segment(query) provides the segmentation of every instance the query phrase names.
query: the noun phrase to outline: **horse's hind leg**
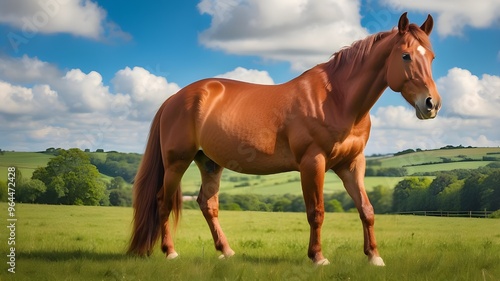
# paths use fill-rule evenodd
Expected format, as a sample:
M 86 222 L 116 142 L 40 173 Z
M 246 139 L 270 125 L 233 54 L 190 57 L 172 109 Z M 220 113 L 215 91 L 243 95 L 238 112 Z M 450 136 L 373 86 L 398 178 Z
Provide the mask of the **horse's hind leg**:
M 180 210 L 182 207 L 182 195 L 180 187 L 180 182 L 183 175 L 189 166 L 190 161 L 172 161 L 167 163 L 165 170 L 163 185 L 158 193 L 157 197 L 159 208 L 159 213 L 161 225 L 162 238 L 161 241 L 161 249 L 166 255 L 167 259 L 175 259 L 178 255 L 174 248 L 173 237 L 170 228 L 169 220 L 171 212 L 174 211 L 175 216 L 175 224 L 176 224 L 180 214 Z
M 324 204 L 323 193 L 325 158 L 321 155 L 316 155 L 312 154 L 303 157 L 300 166 L 301 182 L 304 200 L 306 207 L 307 219 L 310 226 L 310 237 L 308 251 L 308 256 L 316 265 L 326 265 L 330 262 L 323 256 L 321 246 L 321 230 L 324 218 Z
M 218 218 L 219 205 L 218 196 L 221 175 L 223 168 L 218 165 L 204 154 L 202 151 L 199 151 L 195 158 L 195 162 L 200 170 L 202 181 L 200 192 L 198 196 L 197 201 L 204 216 L 208 224 L 213 237 L 216 249 L 222 252 L 222 254 L 219 258 L 228 257 L 234 255 L 234 251 L 230 247 L 220 225 Z

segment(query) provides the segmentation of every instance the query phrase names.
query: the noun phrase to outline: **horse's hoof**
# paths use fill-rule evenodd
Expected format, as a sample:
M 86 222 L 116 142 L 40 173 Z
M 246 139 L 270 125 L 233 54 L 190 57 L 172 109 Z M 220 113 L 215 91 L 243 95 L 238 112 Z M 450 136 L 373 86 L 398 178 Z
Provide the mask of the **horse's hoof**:
M 385 264 L 382 258 L 380 257 L 372 257 L 370 260 L 370 264 L 376 266 L 385 266 Z
M 169 260 L 171 260 L 177 258 L 179 256 L 177 252 L 174 252 L 169 254 L 165 257 Z
M 331 263 L 328 261 L 329 260 L 325 258 L 321 260 L 315 262 L 315 265 L 320 266 L 328 265 Z
M 222 254 L 218 257 L 220 260 L 231 257 L 235 255 L 235 252 L 232 250 L 231 250 L 226 253 Z

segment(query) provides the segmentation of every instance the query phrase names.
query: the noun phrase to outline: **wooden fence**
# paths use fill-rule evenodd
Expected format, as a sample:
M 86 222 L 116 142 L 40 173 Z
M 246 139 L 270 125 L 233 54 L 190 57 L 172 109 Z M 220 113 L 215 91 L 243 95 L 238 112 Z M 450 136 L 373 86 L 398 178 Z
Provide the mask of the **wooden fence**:
M 427 216 L 450 217 L 457 217 L 480 218 L 487 218 L 494 212 L 490 211 L 485 211 L 487 210 L 483 211 L 420 211 L 398 212 L 394 214 L 405 215 Z

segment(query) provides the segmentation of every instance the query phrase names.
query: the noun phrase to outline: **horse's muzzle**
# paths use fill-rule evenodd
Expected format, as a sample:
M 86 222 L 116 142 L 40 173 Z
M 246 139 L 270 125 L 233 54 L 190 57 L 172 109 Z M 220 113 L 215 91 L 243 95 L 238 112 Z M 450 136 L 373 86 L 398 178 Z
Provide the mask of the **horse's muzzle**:
M 428 119 L 432 119 L 436 117 L 439 110 L 441 106 L 441 103 L 439 99 L 437 101 L 431 97 L 426 98 L 418 101 L 415 103 L 416 117 L 422 120 Z

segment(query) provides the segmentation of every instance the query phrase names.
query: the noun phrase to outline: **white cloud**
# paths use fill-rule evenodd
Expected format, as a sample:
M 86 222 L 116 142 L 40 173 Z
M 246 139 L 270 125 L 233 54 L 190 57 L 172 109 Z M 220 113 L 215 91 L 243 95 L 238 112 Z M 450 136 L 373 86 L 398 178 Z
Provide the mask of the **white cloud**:
M 160 106 L 168 97 L 177 92 L 180 88 L 176 83 L 168 83 L 164 77 L 156 76 L 145 69 L 141 67 L 136 67 L 132 68 L 126 67 L 126 68 L 118 71 L 112 81 L 115 91 L 126 95 L 130 97 L 130 111 L 126 113 L 132 115 L 130 116 L 144 120 L 150 120 Z
M 483 135 L 480 135 L 476 137 L 469 137 L 465 138 L 464 146 L 468 146 L 489 147 L 497 147 L 500 145 L 500 141 L 498 139 L 494 140 L 490 140 L 487 136 Z
M 0 79 L 3 80 L 18 83 L 28 83 L 39 82 L 45 83 L 61 75 L 60 71 L 54 66 L 46 62 L 40 61 L 37 57 L 31 58 L 24 54 L 21 58 L 0 57 Z
M 469 26 L 476 28 L 486 28 L 495 24 L 500 20 L 500 1 L 496 0 L 485 0 L 478 2 L 466 0 L 444 1 L 427 0 L 415 1 L 393 0 L 382 0 L 381 2 L 389 6 L 395 6 L 403 10 L 414 10 L 426 13 L 438 13 L 436 25 L 438 33 L 442 36 L 457 35 L 461 35 L 464 27 Z
M 44 127 L 39 129 L 35 129 L 29 132 L 30 137 L 35 140 L 45 140 L 48 136 L 52 139 L 56 138 L 59 139 L 68 139 L 70 132 L 67 128 L 58 127 L 50 126 L 46 126 Z
M 248 69 L 241 67 L 237 67 L 237 68 L 229 72 L 217 76 L 215 77 L 232 79 L 246 82 L 271 85 L 275 84 L 273 80 L 267 71 L 261 71 L 253 69 Z
M 72 69 L 66 73 L 64 77 L 59 81 L 58 90 L 64 93 L 61 97 L 70 108 L 71 111 L 76 112 L 90 112 L 99 111 L 101 112 L 107 110 L 113 99 L 108 87 L 103 85 L 102 77 L 99 73 L 92 71 L 87 74 L 83 73 L 80 69 Z
M 127 39 L 131 36 L 124 32 L 114 23 L 106 19 L 107 17 L 107 12 L 95 2 L 88 0 L 43 0 L 39 1 L 25 0 L 18 0 L 14 1 L 0 1 L 0 23 L 5 23 L 17 29 L 7 36 L 10 40 L 18 43 L 33 37 L 38 33 L 43 33 L 47 34 L 56 33 L 67 33 L 77 36 L 95 39 L 99 39 L 111 37 L 120 37 Z
M 139 152 L 143 150 L 151 121 L 158 108 L 168 97 L 180 89 L 176 83 L 170 83 L 163 77 L 157 76 L 140 67 L 126 68 L 117 71 L 109 86 L 104 83 L 101 74 L 95 71 L 85 73 L 79 69 L 73 69 L 64 73 L 49 63 L 25 56 L 21 58 L 4 58 L 3 62 L 7 62 L 8 67 L 0 67 L 0 131 L 2 135 L 0 142 L 0 148 L 20 150 L 42 150 L 48 147 L 60 147 L 67 148 L 74 147 L 94 149 L 103 148 L 109 150 L 134 151 Z M 22 77 L 23 70 L 27 73 L 27 77 Z
M 35 117 L 45 116 L 63 111 L 65 110 L 65 105 L 58 100 L 58 94 L 47 85 L 37 85 L 31 88 L 13 85 L 6 82 L 0 81 L 0 113 L 16 116 L 22 116 L 29 115 Z
M 461 116 L 465 118 L 492 117 L 500 118 L 500 97 L 498 94 L 500 91 L 500 77 L 486 74 L 483 75 L 481 79 L 467 70 L 459 68 L 454 68 L 449 70 L 447 76 L 437 79 L 437 87 L 443 97 L 443 111 L 447 114 L 453 116 Z
M 368 32 L 360 24 L 361 17 L 359 13 L 360 2 L 351 0 L 295 0 L 291 1 L 271 0 L 202 0 L 198 5 L 199 12 L 212 16 L 211 26 L 200 34 L 200 42 L 210 48 L 219 49 L 230 53 L 244 55 L 256 55 L 266 59 L 290 62 L 294 70 L 302 70 L 327 60 L 332 53 L 366 36 Z

